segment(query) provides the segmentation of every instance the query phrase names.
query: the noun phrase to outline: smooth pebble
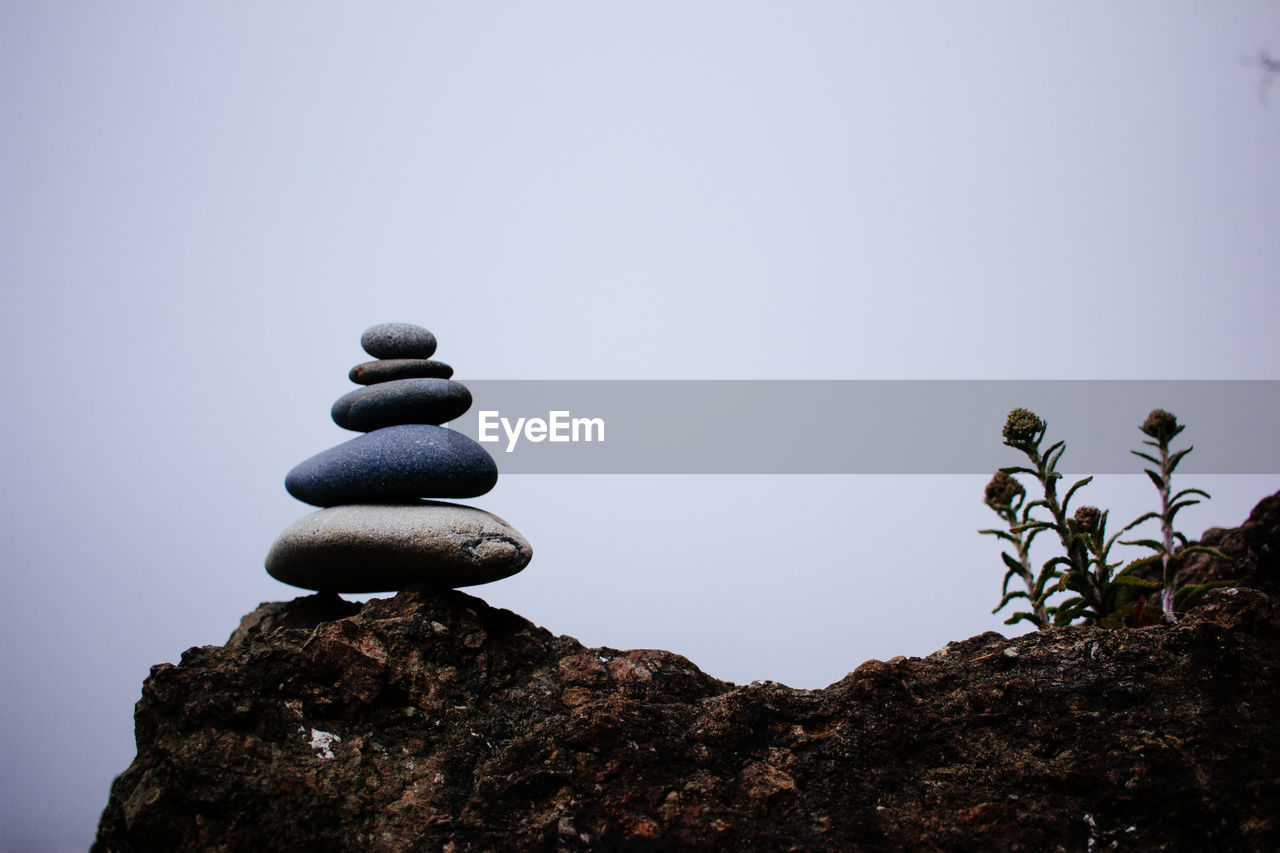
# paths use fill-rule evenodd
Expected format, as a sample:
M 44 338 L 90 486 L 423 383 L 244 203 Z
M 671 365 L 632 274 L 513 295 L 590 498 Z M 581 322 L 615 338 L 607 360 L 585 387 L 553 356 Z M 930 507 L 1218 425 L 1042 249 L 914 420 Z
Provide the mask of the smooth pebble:
M 299 464 L 287 474 L 285 485 L 288 492 L 301 501 L 323 507 L 350 503 L 395 502 L 420 498 L 468 498 L 485 494 L 496 484 L 498 474 L 495 462 L 485 449 L 465 435 L 441 426 L 421 424 L 406 424 L 377 429 L 321 452 Z
M 354 390 L 340 398 L 332 405 L 331 416 L 336 424 L 346 429 L 365 432 L 399 424 L 443 424 L 460 416 L 470 408 L 472 400 L 469 390 L 462 384 L 451 380 L 434 378 L 416 378 L 396 380 Z
M 447 587 L 479 585 L 516 574 L 529 563 L 533 551 L 524 537 L 502 519 L 477 508 L 442 502 L 420 502 L 411 504 L 364 504 L 337 506 L 309 514 L 286 528 L 274 543 L 265 561 L 268 573 L 285 583 L 308 589 L 347 593 L 390 592 L 421 581 Z
M 384 323 L 369 328 L 361 335 L 361 345 L 368 354 L 376 358 L 395 359 L 429 359 L 435 352 L 437 345 L 436 339 L 432 333 L 423 327 L 406 323 Z
M 354 383 L 362 385 L 371 385 L 399 379 L 414 378 L 451 378 L 454 371 L 450 365 L 438 361 L 422 359 L 382 359 L 358 364 L 349 371 L 349 379 Z

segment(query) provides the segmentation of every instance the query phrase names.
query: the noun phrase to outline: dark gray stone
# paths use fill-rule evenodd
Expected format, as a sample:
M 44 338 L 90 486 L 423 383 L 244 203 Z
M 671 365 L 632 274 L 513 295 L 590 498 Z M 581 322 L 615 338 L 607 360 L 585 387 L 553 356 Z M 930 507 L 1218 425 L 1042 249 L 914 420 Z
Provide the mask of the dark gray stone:
M 495 462 L 484 448 L 464 435 L 440 426 L 420 424 L 408 424 L 383 428 L 358 437 L 322 452 L 299 464 L 285 477 L 286 490 L 297 499 L 321 507 L 355 503 L 384 503 L 426 498 L 468 498 L 485 494 L 496 484 L 498 474 Z
M 306 515 L 284 530 L 273 545 L 266 559 L 267 572 L 282 582 L 307 589 L 347 593 L 396 591 L 420 582 L 442 587 L 469 586 L 491 582 L 517 573 L 529 563 L 533 553 L 528 541 L 502 519 L 475 507 L 439 502 L 421 502 L 410 504 L 362 504 L 335 506 Z
M 376 358 L 395 359 L 429 359 L 435 352 L 437 343 L 433 334 L 424 328 L 413 324 L 403 323 L 386 323 L 372 326 L 362 334 L 361 345 L 368 354 Z
M 332 419 L 341 427 L 355 431 L 365 432 L 400 424 L 443 424 L 460 416 L 468 410 L 472 402 L 470 391 L 460 383 L 440 378 L 417 378 L 390 381 L 352 391 L 337 400 L 331 410 Z
M 369 385 L 400 379 L 415 378 L 450 378 L 454 372 L 451 366 L 443 362 L 421 359 L 380 359 L 380 360 L 361 363 L 352 368 L 348 377 L 354 384 Z

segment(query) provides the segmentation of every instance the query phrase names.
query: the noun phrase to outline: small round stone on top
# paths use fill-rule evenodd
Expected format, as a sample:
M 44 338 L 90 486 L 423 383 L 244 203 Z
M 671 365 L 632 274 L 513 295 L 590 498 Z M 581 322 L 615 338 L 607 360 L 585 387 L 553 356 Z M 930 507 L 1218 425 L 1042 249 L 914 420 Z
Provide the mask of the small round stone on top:
M 391 359 L 429 359 L 435 352 L 437 343 L 433 334 L 424 328 L 413 324 L 403 323 L 384 323 L 369 328 L 361 335 L 361 345 L 368 354 L 376 358 Z

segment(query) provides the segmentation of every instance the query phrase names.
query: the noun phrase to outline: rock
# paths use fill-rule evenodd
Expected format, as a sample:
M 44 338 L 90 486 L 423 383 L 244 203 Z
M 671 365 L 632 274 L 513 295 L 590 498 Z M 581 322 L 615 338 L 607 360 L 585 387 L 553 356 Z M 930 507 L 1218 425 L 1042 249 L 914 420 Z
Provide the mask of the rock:
M 382 359 L 361 363 L 352 368 L 349 374 L 350 381 L 362 385 L 371 385 L 398 379 L 415 378 L 450 378 L 454 372 L 452 366 L 439 361 L 420 359 Z
M 1241 527 L 1232 529 L 1212 528 L 1204 533 L 1198 544 L 1214 548 L 1229 558 L 1225 561 L 1206 554 L 1193 555 L 1186 563 L 1178 579 L 1180 585 L 1227 582 L 1262 590 L 1272 596 L 1280 597 L 1280 492 L 1259 502 Z
M 332 593 L 319 593 L 309 596 L 300 597 L 288 602 L 264 602 L 254 611 L 246 615 L 227 641 L 228 646 L 242 643 L 283 628 L 311 628 L 322 622 L 333 621 L 354 615 L 360 611 L 361 604 L 346 601 Z
M 464 435 L 440 426 L 420 424 L 409 424 L 388 427 L 370 432 L 317 454 L 291 470 L 285 480 L 286 490 L 297 499 L 321 507 L 352 503 L 394 502 L 426 498 L 465 498 L 478 496 L 490 491 L 497 481 L 497 466 L 486 450 Z
M 309 589 L 351 593 L 395 591 L 419 582 L 445 587 L 459 587 L 491 582 L 517 573 L 527 565 L 533 555 L 529 543 L 502 519 L 474 507 L 438 502 L 399 505 L 343 505 L 320 510 L 295 522 L 279 536 L 266 558 L 267 572 L 282 582 Z
M 429 359 L 435 352 L 437 343 L 433 334 L 424 328 L 413 324 L 403 323 L 386 323 L 373 326 L 362 333 L 361 344 L 366 353 L 376 358 L 387 359 Z
M 667 651 L 589 648 L 460 592 L 415 586 L 344 617 L 309 597 L 260 609 L 243 622 L 256 627 L 229 645 L 189 649 L 178 664 L 154 666 L 135 709 L 137 757 L 114 783 L 93 850 L 761 851 L 1014 850 L 1280 850 L 1280 624 L 1273 598 L 1244 588 L 1214 590 L 1179 624 L 1130 629 L 1070 626 L 1007 638 L 989 631 L 922 657 L 869 661 L 824 690 L 797 690 L 769 681 L 739 687 L 711 678 L 685 658 Z M 1255 549 L 1280 541 L 1280 517 L 1259 517 L 1247 539 Z
M 336 425 L 346 429 L 365 432 L 400 424 L 443 424 L 460 416 L 468 410 L 472 402 L 470 391 L 461 383 L 439 378 L 414 378 L 388 381 L 352 391 L 337 400 L 330 411 Z

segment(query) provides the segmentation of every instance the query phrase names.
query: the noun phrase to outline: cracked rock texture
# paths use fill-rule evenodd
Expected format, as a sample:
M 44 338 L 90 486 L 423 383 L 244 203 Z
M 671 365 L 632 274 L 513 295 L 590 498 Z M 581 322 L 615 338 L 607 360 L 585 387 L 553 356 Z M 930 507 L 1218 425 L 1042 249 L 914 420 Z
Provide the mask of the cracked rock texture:
M 1187 569 L 1198 579 L 1235 578 L 1242 585 L 1212 591 L 1177 625 L 1118 630 L 1074 626 L 1007 639 L 988 632 L 922 657 L 866 662 L 825 690 L 796 690 L 769 681 L 740 687 L 710 678 L 684 658 L 666 651 L 590 649 L 459 592 L 416 588 L 359 606 L 321 595 L 264 605 L 244 619 L 226 646 L 189 649 L 179 664 L 154 666 L 136 709 L 137 758 L 113 786 L 94 850 L 903 850 L 1280 850 L 1280 619 L 1275 598 L 1280 557 L 1279 495 L 1264 499 L 1244 526 L 1204 536 L 1234 561 L 1202 560 Z

